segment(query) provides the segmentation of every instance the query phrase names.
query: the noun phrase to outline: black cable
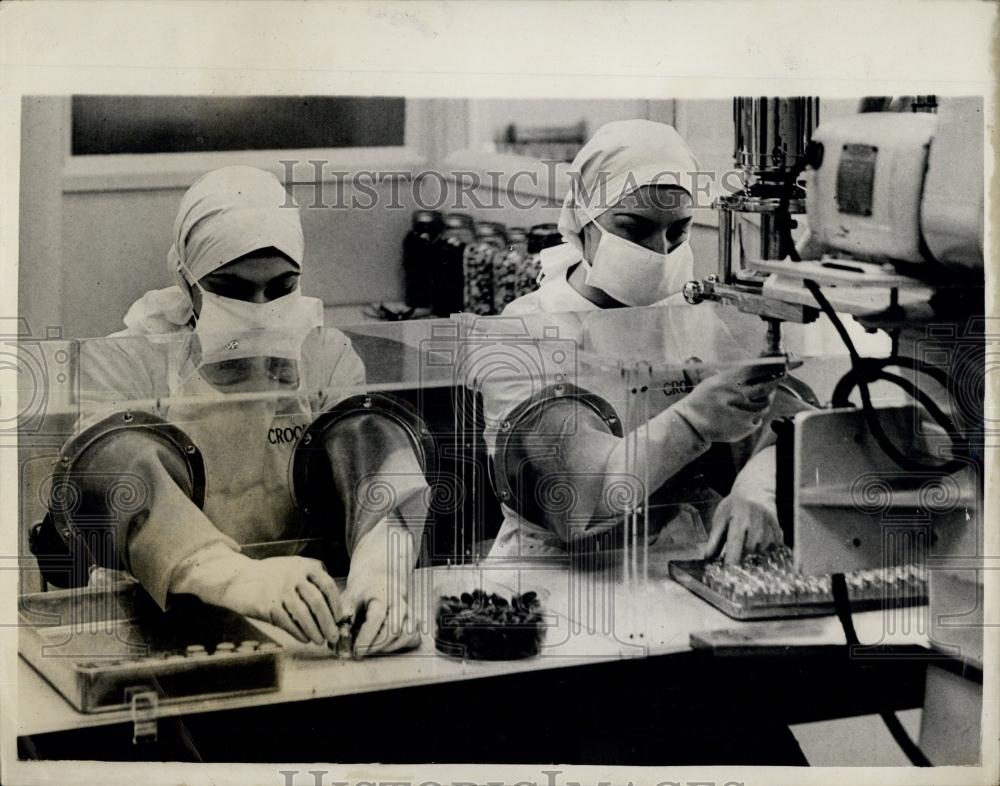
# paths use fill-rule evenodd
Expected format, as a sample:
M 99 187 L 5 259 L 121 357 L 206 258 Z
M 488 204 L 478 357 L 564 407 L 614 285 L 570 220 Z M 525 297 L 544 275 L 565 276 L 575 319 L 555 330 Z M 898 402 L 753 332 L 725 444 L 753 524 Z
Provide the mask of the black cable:
M 831 577 L 831 585 L 835 612 L 842 626 L 849 649 L 860 644 L 853 622 L 849 595 L 844 573 L 834 573 Z M 928 767 L 933 766 L 917 745 L 912 741 L 894 712 L 889 710 L 880 710 L 879 714 L 888 730 L 897 744 L 913 765 L 919 767 Z
M 856 386 L 861 396 L 866 424 L 882 450 L 902 467 L 908 469 L 927 469 L 952 471 L 962 464 L 956 458 L 937 466 L 921 464 L 902 453 L 885 434 L 871 400 L 868 382 L 879 379 L 895 384 L 924 405 L 934 419 L 945 429 L 956 445 L 956 430 L 951 421 L 931 399 L 914 384 L 903 378 L 883 371 L 886 365 L 905 367 L 930 375 L 947 388 L 947 376 L 913 359 L 894 355 L 868 371 L 845 327 L 816 282 L 805 279 L 804 284 L 834 326 L 849 353 L 852 366 L 845 378 L 850 378 L 852 383 L 843 394 L 845 398 L 850 389 Z M 860 643 L 853 622 L 848 591 L 844 574 L 835 572 L 832 576 L 832 589 L 835 610 L 844 631 L 848 649 Z M 928 767 L 933 765 L 909 736 L 894 712 L 886 710 L 878 713 L 896 743 L 914 766 Z M 787 244 L 790 259 L 796 262 L 801 261 L 792 236 L 790 201 L 797 177 L 804 169 L 805 163 L 790 172 L 782 194 L 779 215 L 780 225 Z M 837 391 L 841 388 L 842 379 L 837 386 Z
M 844 325 L 828 300 L 822 292 L 818 284 L 814 281 L 805 278 L 803 284 L 811 293 L 819 306 L 831 321 L 848 351 L 852 361 L 852 365 L 857 365 L 862 359 Z
M 787 248 L 789 258 L 795 262 L 802 261 L 796 249 L 792 231 L 793 221 L 790 210 L 791 198 L 798 178 L 805 169 L 807 162 L 803 159 L 798 165 L 788 172 L 780 197 L 776 220 Z
M 835 611 L 843 629 L 849 646 L 854 646 L 860 644 L 852 619 L 849 595 L 846 583 L 846 576 L 842 573 L 834 573 L 831 577 L 831 586 Z
M 871 379 L 872 377 L 866 369 L 852 366 L 840 379 L 835 386 L 831 398 L 831 405 L 835 408 L 847 408 L 853 406 L 850 400 L 850 395 L 859 384 L 859 376 L 863 374 L 863 378 Z
M 957 431 L 953 421 L 937 404 L 930 396 L 909 379 L 883 371 L 879 375 L 876 381 L 881 380 L 889 382 L 904 390 L 913 398 L 922 404 L 935 421 L 950 433 Z
M 803 283 L 813 296 L 822 310 L 831 321 L 849 352 L 852 368 L 836 386 L 834 402 L 843 404 L 850 390 L 857 386 L 862 402 L 862 410 L 869 429 L 880 448 L 902 468 L 910 471 L 955 472 L 966 464 L 958 457 L 965 454 L 963 443 L 953 423 L 931 399 L 910 382 L 883 371 L 885 366 L 901 366 L 930 375 L 946 387 L 948 383 L 947 375 L 915 359 L 902 356 L 894 356 L 883 359 L 867 359 L 860 356 L 844 325 L 816 282 L 804 279 Z M 948 434 L 952 444 L 954 458 L 939 464 L 930 464 L 914 459 L 895 446 L 882 427 L 870 396 L 869 383 L 880 380 L 895 384 L 923 404 L 929 413 Z
M 950 380 L 944 371 L 911 357 L 894 354 L 887 358 L 853 358 L 852 367 L 838 382 L 834 389 L 832 400 L 835 406 L 849 406 L 849 394 L 858 384 L 859 378 L 870 383 L 876 381 L 884 369 L 891 366 L 909 369 L 916 372 L 925 374 L 931 377 L 947 390 L 950 384 Z
M 891 440 L 885 432 L 870 398 L 870 392 L 866 383 L 857 386 L 862 399 L 862 409 L 866 424 L 881 449 L 898 465 L 905 470 L 917 472 L 940 472 L 951 473 L 964 466 L 962 462 L 956 459 L 949 460 L 938 464 L 930 464 L 914 459 L 898 448 Z M 893 375 L 887 375 L 878 377 L 888 382 Z
M 934 766 L 909 736 L 894 712 L 890 711 L 880 711 L 880 716 L 896 743 L 914 766 L 919 767 L 929 767 Z
M 944 370 L 929 365 L 915 358 L 907 356 L 894 355 L 889 358 L 884 359 L 880 361 L 884 367 L 890 365 L 902 368 L 907 368 L 914 371 L 925 374 L 931 377 L 945 388 L 948 389 L 950 382 L 948 375 Z
M 963 468 L 965 464 L 958 456 L 968 455 L 963 441 L 957 434 L 953 423 L 927 394 L 920 390 L 910 381 L 886 372 L 882 372 L 869 379 L 859 380 L 858 389 L 861 396 L 866 424 L 882 450 L 894 460 L 901 468 L 911 471 L 921 472 L 925 471 L 951 473 Z M 927 463 L 913 458 L 896 447 L 883 429 L 875 408 L 872 403 L 868 386 L 868 382 L 885 381 L 896 385 L 909 394 L 925 407 L 933 418 L 947 433 L 952 443 L 953 457 L 939 464 Z
M 940 375 L 931 372 L 916 360 L 896 356 L 874 362 L 861 358 L 843 324 L 815 281 L 806 280 L 804 283 L 833 324 L 849 352 L 852 364 L 850 375 L 852 383 L 848 391 L 856 386 L 861 396 L 866 424 L 882 450 L 905 469 L 932 469 L 939 472 L 961 462 L 956 459 L 935 466 L 916 461 L 902 453 L 885 434 L 871 401 L 868 383 L 880 379 L 895 384 L 923 404 L 934 418 L 947 430 L 954 443 L 956 438 L 954 426 L 951 421 L 929 396 L 908 380 L 884 371 L 885 366 L 893 365 L 912 368 L 929 374 L 940 380 Z M 848 591 L 844 574 L 835 572 L 832 576 L 832 588 L 835 611 L 844 631 L 848 649 L 860 643 L 853 622 Z M 893 711 L 883 710 L 878 713 L 896 743 L 914 766 L 928 767 L 933 765 L 909 736 Z M 837 384 L 838 395 L 846 395 L 841 389 L 843 380 Z M 946 375 L 942 382 L 948 383 Z

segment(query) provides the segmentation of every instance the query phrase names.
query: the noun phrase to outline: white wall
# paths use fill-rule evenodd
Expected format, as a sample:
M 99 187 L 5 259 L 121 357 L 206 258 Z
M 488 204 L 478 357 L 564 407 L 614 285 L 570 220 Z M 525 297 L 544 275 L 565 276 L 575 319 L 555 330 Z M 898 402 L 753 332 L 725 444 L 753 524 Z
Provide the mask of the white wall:
M 35 97 L 23 102 L 22 151 L 22 199 L 19 283 L 20 310 L 37 333 L 47 326 L 60 326 L 67 337 L 99 336 L 120 328 L 126 308 L 145 291 L 172 283 L 165 263 L 174 215 L 184 190 L 201 173 L 220 163 L 248 162 L 283 171 L 278 158 L 311 159 L 310 153 L 274 154 L 264 161 L 261 154 L 224 154 L 212 165 L 163 156 L 123 156 L 100 160 L 82 160 L 69 157 L 69 100 L 65 97 Z M 303 285 L 308 294 L 320 297 L 337 313 L 358 313 L 349 306 L 402 298 L 401 243 L 416 203 L 412 190 L 404 185 L 391 206 L 392 183 L 377 185 L 378 199 L 371 209 L 309 207 L 315 202 L 312 186 L 302 185 L 292 191 L 302 210 L 307 252 Z M 407 105 L 407 138 L 416 142 L 405 150 L 363 151 L 351 159 L 351 151 L 337 153 L 343 160 L 331 163 L 330 170 L 403 169 L 417 173 L 429 162 L 442 162 L 451 151 L 469 146 L 507 118 L 515 120 L 549 106 L 542 102 L 504 101 L 414 100 Z M 671 102 L 625 101 L 554 101 L 552 122 L 584 117 L 592 128 L 610 119 L 640 115 L 670 120 Z M 558 205 L 540 205 L 520 210 L 506 193 L 496 196 L 486 187 L 476 190 L 482 201 L 496 208 L 467 208 L 474 216 L 525 226 L 558 219 Z M 311 175 L 312 168 L 305 164 L 295 170 L 297 179 Z M 342 200 L 349 203 L 353 192 L 348 186 Z M 448 198 L 444 209 L 455 208 L 455 199 Z M 423 193 L 430 199 L 437 195 L 433 187 Z M 448 184 L 450 197 L 455 196 L 457 185 Z M 329 193 L 326 204 L 336 201 Z
M 62 318 L 68 336 L 91 336 L 105 334 L 119 328 L 126 306 L 148 289 L 171 285 L 166 260 L 174 219 L 184 188 L 149 191 L 69 194 L 63 196 L 61 236 L 61 291 L 74 294 L 61 300 Z M 384 207 L 389 201 L 389 185 L 381 186 L 378 206 L 369 210 L 332 207 L 304 207 L 301 212 L 307 247 L 302 288 L 310 295 L 321 297 L 329 306 L 399 298 L 403 289 L 399 265 L 400 243 L 408 227 L 413 206 L 404 189 L 399 208 Z M 292 188 L 293 197 L 302 204 L 311 204 L 311 186 Z M 351 199 L 354 191 L 347 187 L 344 198 Z
M 148 289 L 171 284 L 166 262 L 174 217 L 183 192 L 202 172 L 224 163 L 250 163 L 282 172 L 281 158 L 297 158 L 300 154 L 224 154 L 208 164 L 205 157 L 133 156 L 110 157 L 103 160 L 75 159 L 69 156 L 69 100 L 64 97 L 38 97 L 23 101 L 19 292 L 20 310 L 37 333 L 49 325 L 62 327 L 65 336 L 81 337 L 102 335 L 121 327 L 121 319 L 130 303 Z M 391 205 L 392 182 L 375 185 L 378 196 L 371 210 L 307 206 L 302 215 L 308 245 L 304 286 L 331 306 L 400 298 L 402 291 L 400 248 L 414 205 L 406 188 L 400 189 L 400 199 Z M 327 172 L 364 169 L 418 172 L 436 145 L 463 145 L 465 137 L 448 121 L 452 113 L 464 118 L 463 101 L 422 101 L 412 110 L 408 105 L 407 134 L 424 141 L 423 149 L 380 149 L 363 152 L 352 158 L 352 151 L 324 151 L 331 162 Z M 294 187 L 294 197 L 306 206 L 316 202 L 311 185 Z M 296 178 L 311 176 L 312 166 L 296 169 Z M 347 185 L 341 202 L 349 203 L 355 191 Z M 334 191 L 322 197 L 328 205 L 338 201 Z M 316 156 L 310 150 L 301 154 L 304 161 Z
M 164 156 L 118 157 L 113 161 L 82 162 L 69 157 L 69 100 L 64 97 L 40 97 L 23 101 L 21 238 L 19 280 L 20 311 L 37 334 L 50 325 L 61 326 L 67 337 L 99 336 L 118 329 L 128 305 L 146 290 L 171 284 L 165 262 L 175 211 L 185 188 L 210 165 L 194 163 L 171 172 Z M 640 116 L 676 123 L 703 162 L 723 167 L 731 154 L 731 103 L 727 101 L 670 101 L 614 100 L 537 102 L 498 100 L 413 100 L 407 106 L 408 148 L 365 152 L 352 159 L 350 151 L 337 153 L 344 159 L 329 168 L 341 170 L 400 168 L 417 173 L 424 165 L 470 167 L 483 173 L 497 162 L 453 155 L 458 148 L 480 153 L 498 128 L 512 121 L 559 124 L 585 119 L 592 130 L 611 119 Z M 380 184 L 376 206 L 369 209 L 307 207 L 315 201 L 312 186 L 297 186 L 292 192 L 302 206 L 307 245 L 304 287 L 308 294 L 321 297 L 336 313 L 357 314 L 359 303 L 402 299 L 400 246 L 416 203 L 410 188 L 400 188 L 396 205 L 390 205 L 391 183 Z M 475 216 L 525 226 L 558 219 L 558 204 L 516 208 L 510 196 L 485 187 L 475 190 L 483 201 L 499 207 L 467 210 Z M 692 233 L 698 276 L 715 271 L 718 244 L 711 211 L 704 211 Z M 274 154 L 262 163 L 260 154 L 225 154 L 226 162 L 244 161 L 283 170 L 276 160 L 289 154 Z M 824 111 L 845 111 L 824 101 Z M 306 164 L 296 175 L 300 178 L 312 171 Z M 349 202 L 352 193 L 349 187 L 343 197 Z M 454 199 L 447 200 L 445 209 L 454 207 Z M 291 157 L 310 159 L 308 152 Z
M 470 102 L 469 121 L 469 146 L 476 149 L 491 149 L 495 139 L 512 123 L 525 127 L 547 126 L 564 127 L 574 125 L 584 119 L 588 133 L 592 135 L 600 126 L 611 121 L 640 117 L 673 123 L 674 102 L 669 100 L 622 99 L 557 99 L 541 101 L 529 99 L 481 99 Z
M 22 145 L 22 200 L 19 281 L 20 311 L 37 331 L 47 325 L 61 325 L 66 336 L 80 337 L 102 335 L 119 328 L 127 306 L 146 290 L 171 284 L 166 262 L 174 217 L 183 192 L 198 173 L 166 179 L 150 176 L 149 182 L 75 177 L 65 164 L 68 117 L 66 98 L 29 99 L 24 102 Z M 391 183 L 378 185 L 377 206 L 369 210 L 319 207 L 303 209 L 303 221 L 308 243 L 304 284 L 308 291 L 332 305 L 398 298 L 403 290 L 398 251 L 414 205 L 403 188 L 397 206 L 389 206 Z M 311 185 L 293 188 L 294 197 L 306 205 L 315 202 Z M 347 186 L 343 201 L 349 202 L 354 192 Z M 325 203 L 337 201 L 332 192 Z

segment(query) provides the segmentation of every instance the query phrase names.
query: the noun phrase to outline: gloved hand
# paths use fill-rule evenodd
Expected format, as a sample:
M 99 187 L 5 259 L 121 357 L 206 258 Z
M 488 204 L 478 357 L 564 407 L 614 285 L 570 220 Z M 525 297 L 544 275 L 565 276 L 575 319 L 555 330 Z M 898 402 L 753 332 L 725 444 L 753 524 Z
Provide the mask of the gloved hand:
M 750 435 L 762 422 L 766 412 L 773 402 L 775 389 L 785 374 L 784 369 L 761 367 L 742 367 L 718 372 L 701 380 L 688 395 L 672 407 L 698 434 L 701 438 L 710 442 L 734 442 Z
M 389 559 L 387 522 L 383 520 L 360 539 L 352 555 L 346 589 L 338 602 L 338 616 L 342 626 L 342 634 L 347 636 L 352 627 L 356 631 L 350 652 L 356 659 L 378 653 L 388 653 L 417 646 L 420 641 L 420 634 L 410 613 L 407 599 L 413 563 L 412 557 L 407 554 L 399 555 L 398 559 Z
M 223 607 L 245 616 L 268 622 L 284 630 L 297 640 L 336 647 L 341 634 L 334 616 L 341 594 L 334 580 L 319 560 L 295 556 L 287 556 L 253 559 L 220 541 L 197 550 L 179 563 L 170 580 L 170 593 L 194 595 L 206 603 Z
M 758 453 L 750 460 L 737 477 L 729 494 L 717 507 L 713 516 L 712 529 L 705 550 L 705 559 L 713 559 L 723 554 L 726 565 L 738 564 L 745 554 L 763 550 L 772 545 L 783 543 L 783 534 L 777 518 L 775 503 L 775 463 L 774 448 L 770 447 Z
M 357 630 L 350 652 L 356 659 L 378 653 L 388 653 L 417 646 L 420 641 L 419 631 L 415 629 L 406 598 L 400 593 L 391 591 L 386 577 L 367 575 L 348 582 L 347 590 L 341 598 L 339 615 L 341 619 L 348 618 Z M 358 629 L 356 621 L 363 616 L 363 621 Z M 344 634 L 350 636 L 349 632 L 345 630 Z
M 284 630 L 301 642 L 336 645 L 340 633 L 333 614 L 340 598 L 340 591 L 320 560 L 294 556 L 283 556 L 257 560 L 249 558 L 227 589 L 225 605 L 247 616 L 267 621 Z

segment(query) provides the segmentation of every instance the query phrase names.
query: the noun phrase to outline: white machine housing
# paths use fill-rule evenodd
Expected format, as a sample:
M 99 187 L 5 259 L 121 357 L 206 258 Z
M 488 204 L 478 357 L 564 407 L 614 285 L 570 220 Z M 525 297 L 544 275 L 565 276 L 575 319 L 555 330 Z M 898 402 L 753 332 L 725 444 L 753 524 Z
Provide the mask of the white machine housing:
M 921 206 L 928 155 L 939 117 L 931 114 L 865 113 L 823 122 L 813 134 L 813 142 L 822 145 L 821 159 L 813 161 L 814 170 L 807 192 L 807 213 L 810 230 L 816 240 L 833 249 L 864 259 L 881 259 L 917 263 L 927 260 L 921 227 Z
M 982 101 L 977 98 L 953 98 L 942 102 L 940 113 L 865 113 L 831 120 L 818 126 L 812 139 L 822 150 L 813 156 L 807 199 L 808 224 L 813 238 L 830 249 L 861 259 L 913 263 L 936 262 L 951 269 L 982 270 L 984 257 L 984 154 Z
M 927 247 L 936 260 L 948 267 L 976 270 L 984 267 L 985 177 L 983 103 L 980 98 L 949 98 L 943 103 L 930 151 L 921 211 L 922 231 Z

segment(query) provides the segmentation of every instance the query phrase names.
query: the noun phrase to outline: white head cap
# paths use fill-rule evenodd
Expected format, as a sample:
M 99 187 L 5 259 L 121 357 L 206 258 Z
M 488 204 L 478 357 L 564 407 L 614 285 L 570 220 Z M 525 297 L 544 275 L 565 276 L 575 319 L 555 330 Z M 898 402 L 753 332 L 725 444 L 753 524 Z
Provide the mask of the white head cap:
M 582 251 L 581 232 L 584 226 L 615 205 L 627 194 L 643 186 L 654 185 L 680 186 L 693 195 L 695 191 L 695 178 L 699 168 L 698 161 L 676 129 L 669 125 L 648 120 L 637 119 L 606 123 L 601 127 L 577 154 L 570 168 L 571 188 L 564 201 L 558 227 L 564 239 Z
M 276 177 L 271 173 L 248 166 L 230 166 L 207 173 L 194 183 L 182 199 L 174 225 L 174 242 L 168 254 L 170 272 L 183 291 L 189 292 L 192 284 L 239 257 L 264 248 L 273 247 L 287 256 L 300 268 L 304 254 L 304 240 L 298 207 Z

